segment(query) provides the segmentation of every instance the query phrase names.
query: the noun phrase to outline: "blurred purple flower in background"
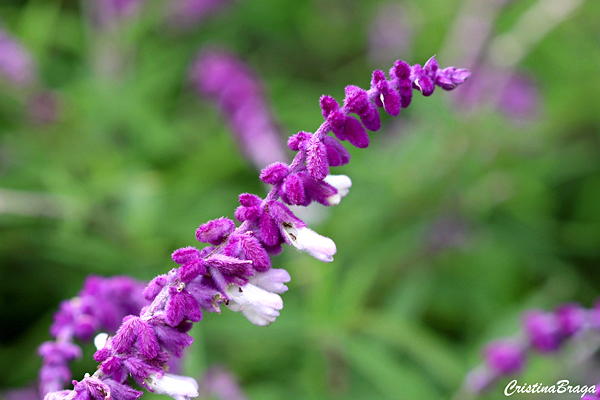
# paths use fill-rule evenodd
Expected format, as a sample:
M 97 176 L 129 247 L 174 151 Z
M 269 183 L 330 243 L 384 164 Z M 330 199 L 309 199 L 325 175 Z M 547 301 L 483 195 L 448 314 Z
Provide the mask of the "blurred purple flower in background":
M 11 389 L 0 392 L 0 398 L 4 400 L 39 400 L 40 398 L 38 392 L 33 388 L 23 388 L 21 389 Z
M 96 28 L 100 29 L 109 30 L 113 29 L 122 21 L 132 18 L 140 12 L 144 2 L 144 0 L 85 0 L 85 4 L 88 8 L 89 19 Z
M 592 308 L 586 309 L 576 303 L 568 303 L 560 305 L 554 310 L 550 312 L 535 309 L 524 312 L 522 316 L 522 331 L 513 337 L 496 340 L 488 344 L 481 353 L 484 363 L 470 372 L 465 379 L 465 386 L 470 393 L 479 394 L 492 388 L 500 378 L 517 375 L 522 372 L 527 363 L 529 356 L 536 354 L 550 355 L 560 352 L 570 343 L 578 341 L 588 348 L 585 353 L 592 357 L 598 349 L 598 341 L 593 341 L 586 344 L 585 339 L 588 334 L 597 335 L 600 325 L 597 324 L 597 316 L 600 311 L 600 300 Z M 586 361 L 581 358 L 578 362 Z
M 410 50 L 412 46 L 413 30 L 404 5 L 399 3 L 389 2 L 379 6 L 369 29 L 369 40 L 368 53 L 373 63 L 378 64 L 387 63 L 391 63 L 396 60 L 398 54 L 403 54 L 406 58 L 411 54 Z
M 30 53 L 15 39 L 6 32 L 0 28 L 0 79 L 8 82 L 16 86 L 28 86 L 35 83 L 37 74 L 35 63 Z
M 220 366 L 213 366 L 206 371 L 200 383 L 200 399 L 204 399 L 215 398 L 221 400 L 246 400 L 247 398 L 242 391 L 238 383 L 232 373 L 225 368 Z
M 168 23 L 173 28 L 177 30 L 182 30 L 189 29 L 203 21 L 207 17 L 220 11 L 232 3 L 234 0 L 177 0 L 169 2 L 166 10 Z
M 518 70 L 509 71 L 494 66 L 480 65 L 473 68 L 474 72 L 470 84 L 457 93 L 455 97 L 457 106 L 467 112 L 476 112 L 486 107 L 490 107 L 501 112 L 514 122 L 519 123 L 533 121 L 539 116 L 540 96 L 535 80 L 528 75 Z
M 191 79 L 200 93 L 213 99 L 226 119 L 237 140 L 242 153 L 250 160 L 257 169 L 261 169 L 267 165 L 287 158 L 284 149 L 284 144 L 280 135 L 280 129 L 272 116 L 266 101 L 261 83 L 252 70 L 243 62 L 233 55 L 222 51 L 212 50 L 201 53 L 193 63 L 190 72 Z

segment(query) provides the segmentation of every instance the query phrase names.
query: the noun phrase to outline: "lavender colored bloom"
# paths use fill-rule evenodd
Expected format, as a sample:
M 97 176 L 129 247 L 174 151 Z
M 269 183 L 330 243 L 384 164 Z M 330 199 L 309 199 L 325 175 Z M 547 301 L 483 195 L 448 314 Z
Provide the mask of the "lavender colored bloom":
M 541 352 L 553 352 L 559 349 L 561 342 L 560 326 L 559 326 L 557 318 L 554 314 L 537 310 L 533 310 L 526 313 L 523 317 L 523 321 L 524 329 L 531 344 L 535 349 Z
M 500 92 L 497 102 L 500 110 L 514 121 L 531 121 L 539 114 L 540 94 L 536 82 L 529 76 L 520 72 L 512 74 L 508 79 L 504 87 Z
M 507 341 L 498 341 L 488 345 L 484 351 L 486 361 L 490 368 L 496 373 L 500 375 L 508 375 L 519 372 L 523 366 L 525 361 L 524 348 L 518 343 Z
M 279 129 L 270 112 L 263 93 L 262 84 L 248 66 L 233 55 L 220 51 L 208 51 L 201 54 L 193 63 L 190 70 L 190 75 L 199 92 L 208 96 L 213 99 L 227 120 L 238 142 L 242 152 L 253 164 L 257 169 L 261 169 L 267 165 L 285 159 L 285 155 Z
M 0 78 L 9 82 L 17 86 L 28 86 L 35 82 L 37 73 L 35 64 L 31 55 L 16 39 L 12 37 L 6 32 L 0 28 Z
M 555 312 L 547 312 L 539 310 L 530 310 L 523 315 L 523 325 L 524 335 L 519 335 L 517 339 L 505 339 L 496 341 L 488 345 L 484 350 L 485 365 L 479 367 L 470 372 L 465 379 L 465 384 L 472 393 L 480 393 L 491 388 L 496 381 L 498 377 L 519 373 L 524 367 L 528 353 L 534 352 L 544 354 L 555 353 L 570 340 L 576 340 L 585 336 L 586 331 L 595 330 L 600 326 L 595 324 L 594 310 L 598 308 L 598 304 L 591 310 L 585 310 L 579 304 L 567 303 L 556 308 Z

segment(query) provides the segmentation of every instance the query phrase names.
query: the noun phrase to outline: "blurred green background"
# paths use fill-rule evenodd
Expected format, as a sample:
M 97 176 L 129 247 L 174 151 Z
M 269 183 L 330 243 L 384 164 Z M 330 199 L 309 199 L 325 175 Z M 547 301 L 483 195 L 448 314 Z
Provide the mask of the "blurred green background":
M 519 314 L 531 307 L 550 309 L 565 301 L 578 301 L 590 308 L 600 290 L 600 73 L 600 3 L 596 1 L 405 0 L 400 2 L 332 0 L 237 0 L 184 29 L 166 17 L 165 2 L 147 1 L 137 13 L 121 20 L 116 29 L 104 29 L 90 23 L 89 3 L 66 0 L 0 1 L 0 26 L 30 51 L 37 66 L 37 82 L 25 87 L 0 79 L 0 389 L 34 384 L 40 363 L 35 347 L 49 337 L 50 320 L 60 301 L 75 296 L 87 274 L 111 275 L 126 274 L 145 281 L 172 268 L 170 253 L 176 248 L 197 244 L 193 233 L 200 223 L 222 216 L 233 218 L 239 192 L 266 193 L 253 166 L 241 156 L 234 139 L 213 102 L 199 96 L 187 78 L 189 65 L 202 48 L 222 46 L 246 61 L 262 80 L 274 115 L 288 136 L 300 130 L 314 131 L 322 121 L 317 99 L 327 93 L 341 101 L 347 83 L 368 88 L 372 69 L 388 70 L 396 58 L 422 64 L 435 53 L 441 66 L 470 67 L 475 75 L 454 93 L 438 90 L 428 99 L 416 93 L 412 105 L 397 118 L 383 117 L 383 129 L 371 135 L 371 146 L 365 150 L 350 149 L 353 162 L 333 172 L 350 175 L 354 186 L 338 207 L 331 207 L 311 227 L 336 241 L 338 252 L 333 263 L 323 264 L 290 248 L 274 259 L 274 267 L 287 269 L 292 277 L 281 316 L 268 328 L 255 327 L 237 313 L 209 314 L 193 330 L 196 340 L 186 360 L 187 373 L 198 377 L 209 365 L 222 364 L 235 374 L 250 399 L 460 399 L 463 376 L 479 363 L 481 346 L 493 338 L 512 335 L 519 329 Z M 568 350 L 554 357 L 534 357 L 522 381 L 554 383 L 559 378 L 593 385 L 576 372 Z M 89 344 L 83 360 L 72 365 L 75 380 L 96 369 Z M 500 399 L 507 380 L 483 398 Z M 509 74 L 527 79 L 509 88 Z

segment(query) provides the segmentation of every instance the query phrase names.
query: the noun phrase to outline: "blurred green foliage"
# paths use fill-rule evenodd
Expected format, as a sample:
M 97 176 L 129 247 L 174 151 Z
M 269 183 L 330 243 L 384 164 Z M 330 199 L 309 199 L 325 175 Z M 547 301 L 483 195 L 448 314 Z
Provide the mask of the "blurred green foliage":
M 450 94 L 439 90 L 430 98 L 417 97 L 398 119 L 387 118 L 367 150 L 352 149 L 352 163 L 336 170 L 353 178 L 352 192 L 314 228 L 337 241 L 338 255 L 327 265 L 289 249 L 273 260 L 275 267 L 288 269 L 292 276 L 281 317 L 268 328 L 254 327 L 239 314 L 208 315 L 194 328 L 195 342 L 186 361 L 187 372 L 195 377 L 216 362 L 234 371 L 250 399 L 431 399 L 452 398 L 467 372 L 479 363 L 479 351 L 486 341 L 518 331 L 520 312 L 531 307 L 551 308 L 564 301 L 578 301 L 589 307 L 599 293 L 600 229 L 600 40 L 600 1 L 586 1 L 527 51 L 517 67 L 532 75 L 540 90 L 539 111 L 535 118 L 517 123 L 490 106 L 467 113 L 453 106 L 463 87 Z M 34 123 L 25 93 L 3 81 L 0 86 L 0 201 L 11 195 L 25 195 L 18 212 L 0 213 L 0 388 L 25 386 L 35 381 L 40 361 L 35 346 L 49 338 L 48 328 L 59 301 L 75 296 L 87 274 L 113 275 L 126 274 L 145 281 L 174 267 L 168 255 L 176 248 L 195 244 L 194 232 L 199 224 L 223 215 L 232 218 L 239 192 L 265 193 L 255 170 L 242 158 L 215 105 L 199 97 L 186 78 L 191 60 L 205 46 L 223 46 L 247 61 L 264 81 L 275 115 L 289 134 L 316 129 L 322 120 L 317 100 L 324 92 L 342 100 L 344 85 L 369 86 L 371 70 L 390 68 L 368 58 L 368 33 L 382 1 L 240 0 L 185 32 L 173 31 L 164 21 L 163 2 L 148 2 L 139 19 L 131 19 L 116 32 L 95 32 L 74 0 L 1 1 L 0 16 L 5 27 L 32 52 L 39 66 L 40 85 L 50 93 L 58 109 L 54 122 Z M 410 54 L 391 55 L 414 64 L 442 51 L 454 21 L 469 8 L 460 0 L 401 1 L 413 31 Z M 567 377 L 568 354 L 552 357 L 552 368 L 535 358 L 526 376 L 529 382 L 551 382 Z M 536 1 L 511 2 L 502 9 L 491 32 L 506 32 Z M 95 368 L 89 347 L 83 360 L 73 366 L 75 380 Z M 442 67 L 460 61 L 445 53 L 437 58 Z M 488 396 L 503 399 L 501 387 Z

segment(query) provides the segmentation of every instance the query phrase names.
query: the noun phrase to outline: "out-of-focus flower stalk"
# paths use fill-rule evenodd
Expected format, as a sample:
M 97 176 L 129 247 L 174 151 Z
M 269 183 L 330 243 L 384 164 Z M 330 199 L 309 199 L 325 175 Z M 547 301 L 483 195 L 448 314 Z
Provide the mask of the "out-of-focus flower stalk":
M 226 119 L 244 156 L 259 170 L 274 162 L 286 159 L 286 155 L 279 127 L 270 110 L 265 97 L 262 83 L 248 65 L 230 53 L 212 50 L 201 53 L 193 64 L 190 70 L 190 78 L 200 93 L 213 99 L 219 109 Z

